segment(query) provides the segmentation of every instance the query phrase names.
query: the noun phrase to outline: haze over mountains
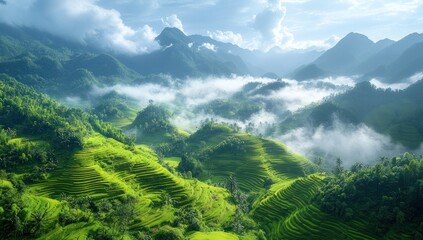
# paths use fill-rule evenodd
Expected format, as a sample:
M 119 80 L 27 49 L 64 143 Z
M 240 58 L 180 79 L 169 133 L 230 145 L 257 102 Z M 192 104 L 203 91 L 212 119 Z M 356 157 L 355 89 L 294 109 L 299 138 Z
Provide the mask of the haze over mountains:
M 205 36 L 195 35 L 187 36 L 177 28 L 165 28 L 156 38 L 157 43 L 162 47 L 154 52 L 134 56 L 110 53 L 106 53 L 112 55 L 122 63 L 116 68 L 128 68 L 142 75 L 155 74 L 169 74 L 178 78 L 214 75 L 219 76 L 228 76 L 232 74 L 261 76 L 267 73 L 273 73 L 280 77 L 291 77 L 295 79 L 302 80 L 332 76 L 357 76 L 361 80 L 370 80 L 374 78 L 391 83 L 400 81 L 422 71 L 423 67 L 421 59 L 423 34 L 413 33 L 396 42 L 388 39 L 373 42 L 367 37 L 358 33 L 351 33 L 344 37 L 333 47 L 324 52 L 297 50 L 286 52 L 275 48 L 266 53 L 256 50 L 252 51 L 241 48 L 233 44 L 220 42 Z M 93 46 L 85 46 L 60 39 L 51 35 L 34 30 L 28 35 L 25 28 L 15 28 L 2 25 L 1 33 L 3 37 L 2 56 L 3 62 L 8 59 L 12 61 L 19 54 L 18 42 L 27 42 L 37 47 L 39 51 L 49 48 L 49 44 L 54 43 L 51 47 L 66 47 L 76 52 L 89 49 L 93 53 L 106 52 Z M 9 46 L 11 40 L 20 40 Z M 120 69 L 121 74 L 129 71 Z M 60 56 L 64 53 L 55 53 Z
M 396 42 L 388 39 L 381 40 L 375 43 L 363 35 L 356 33 L 350 33 L 342 39 L 332 48 L 328 50 L 308 66 L 297 71 L 293 76 L 306 75 L 310 78 L 316 78 L 328 75 L 361 76 L 360 80 L 370 80 L 374 77 L 390 83 L 400 81 L 412 76 L 417 73 L 421 72 L 422 68 L 419 56 L 421 56 L 421 49 L 418 48 L 423 40 L 423 34 L 413 33 L 403 38 Z

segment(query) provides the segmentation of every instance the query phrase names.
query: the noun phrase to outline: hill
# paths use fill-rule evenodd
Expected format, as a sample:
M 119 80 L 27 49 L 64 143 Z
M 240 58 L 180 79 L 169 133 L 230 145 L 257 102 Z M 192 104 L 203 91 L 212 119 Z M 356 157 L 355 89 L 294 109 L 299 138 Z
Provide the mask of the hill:
M 12 27 L 5 25 L 0 25 L 0 40 L 1 46 L 0 69 L 0 73 L 7 74 L 28 85 L 32 86 L 38 90 L 55 96 L 59 98 L 70 95 L 84 96 L 90 92 L 93 86 L 99 86 L 107 84 L 126 83 L 133 81 L 140 78 L 139 74 L 128 68 L 111 55 L 99 52 L 97 49 L 85 47 L 75 43 L 70 43 L 46 33 L 34 30 L 24 28 Z
M 326 100 L 325 102 L 319 105 L 307 108 L 289 117 L 280 125 L 283 132 L 303 126 L 312 124 L 313 127 L 324 126 L 330 126 L 333 122 L 333 116 L 335 116 L 343 122 L 355 124 L 363 123 L 380 133 L 389 135 L 394 140 L 411 149 L 417 149 L 423 141 L 423 129 L 420 122 L 422 118 L 422 109 L 420 105 L 421 97 L 416 93 L 421 90 L 422 82 L 421 80 L 404 90 L 398 91 L 378 89 L 367 82 L 363 82 L 358 84 L 351 90 Z

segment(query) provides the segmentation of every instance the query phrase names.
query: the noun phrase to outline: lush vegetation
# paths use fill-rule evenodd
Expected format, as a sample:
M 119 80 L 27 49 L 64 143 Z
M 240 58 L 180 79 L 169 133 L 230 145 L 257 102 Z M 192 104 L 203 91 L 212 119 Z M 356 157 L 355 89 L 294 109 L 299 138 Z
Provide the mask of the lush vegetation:
M 395 157 L 391 159 L 383 158 L 380 162 L 373 166 L 365 166 L 359 163 L 352 166 L 351 170 L 345 171 L 339 166 L 335 169 L 335 176 L 327 178 L 327 182 L 320 191 L 317 200 L 322 210 L 341 219 L 348 220 L 356 218 L 366 219 L 378 235 L 383 236 L 394 229 L 401 229 L 407 231 L 417 239 L 422 238 L 423 222 L 423 210 L 421 204 L 423 201 L 423 159 L 414 156 L 407 153 L 400 157 Z
M 97 116 L 88 114 L 78 109 L 72 109 L 60 105 L 46 96 L 41 94 L 9 77 L 1 75 L 2 82 L 0 82 L 0 111 L 1 115 L 0 119 L 0 123 L 7 127 L 17 127 L 25 133 L 45 136 L 47 138 L 52 137 L 58 147 L 69 149 L 81 148 L 83 144 L 83 138 L 93 131 L 97 131 L 108 137 L 111 137 L 124 142 L 130 143 L 131 140 L 127 137 L 119 130 L 115 128 L 110 124 L 99 120 Z
M 129 99 L 124 97 L 120 95 L 115 92 L 112 92 L 99 97 L 92 100 L 93 104 L 93 108 L 91 112 L 99 117 L 102 121 L 112 122 L 116 126 L 121 127 L 129 125 L 133 120 L 136 116 L 135 103 Z
M 149 105 L 139 112 L 138 112 L 137 116 L 131 125 L 127 126 L 128 131 L 136 130 L 136 142 L 142 144 L 152 145 L 156 146 L 165 143 L 176 143 L 182 138 L 183 140 L 185 133 L 175 128 L 170 122 L 171 114 L 164 106 L 157 105 L 150 101 Z
M 252 115 L 259 112 L 263 108 L 262 104 L 253 101 L 249 101 L 249 100 L 243 97 L 238 97 L 234 99 L 224 99 L 226 100 L 220 99 L 214 100 L 204 105 L 199 107 L 198 110 L 203 110 L 204 112 L 229 119 L 236 119 L 244 121 L 249 119 Z

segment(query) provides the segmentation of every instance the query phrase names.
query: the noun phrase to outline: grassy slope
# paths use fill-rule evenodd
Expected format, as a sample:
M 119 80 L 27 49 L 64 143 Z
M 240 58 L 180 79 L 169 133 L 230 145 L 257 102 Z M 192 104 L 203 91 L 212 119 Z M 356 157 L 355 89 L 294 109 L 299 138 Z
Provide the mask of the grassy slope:
M 298 239 L 301 235 L 301 238 L 306 239 L 373 239 L 374 237 L 371 231 L 367 228 L 367 224 L 359 221 L 353 221 L 345 223 L 321 211 L 318 207 L 311 203 L 312 198 L 323 184 L 324 175 L 318 174 L 312 174 L 305 178 L 300 178 L 281 186 L 273 188 L 266 197 L 256 203 L 255 207 L 252 213 L 253 218 L 256 219 L 267 233 L 270 239 Z
M 124 112 L 125 114 L 125 116 L 120 118 L 114 118 L 107 120 L 110 122 L 116 127 L 119 128 L 123 128 L 126 126 L 130 125 L 136 117 L 137 116 L 137 112 L 136 110 L 131 108 L 129 111 Z
M 174 175 L 158 164 L 156 155 L 146 147 L 142 147 L 133 151 L 125 149 L 124 145 L 114 140 L 105 138 L 99 135 L 86 138 L 84 150 L 78 151 L 70 156 L 62 156 L 67 160 L 56 169 L 48 180 L 29 186 L 29 190 L 33 193 L 32 198 L 43 199 L 57 203 L 56 199 L 63 193 L 71 195 L 90 195 L 97 199 L 110 198 L 116 198 L 124 194 L 135 195 L 139 201 L 139 215 L 131 229 L 140 229 L 145 226 L 154 227 L 173 220 L 176 208 L 169 206 L 160 206 L 153 204 L 160 201 L 159 198 L 162 193 L 168 193 L 176 203 L 176 207 L 191 205 L 196 206 L 203 212 L 203 219 L 209 223 L 219 225 L 228 222 L 234 211 L 234 207 L 225 200 L 228 196 L 227 191 L 221 188 L 210 186 L 198 181 L 182 179 Z M 54 238 L 58 239 L 74 232 L 74 227 L 82 235 L 86 234 L 90 228 L 96 228 L 95 224 L 76 224 L 53 230 Z M 115 169 L 110 171 L 106 169 Z
M 200 139 L 196 138 L 189 140 L 192 149 L 199 148 L 199 141 L 204 141 L 203 146 L 212 147 L 230 136 L 236 136 L 244 142 L 245 151 L 212 154 L 209 159 L 203 163 L 207 173 L 202 179 L 210 179 L 214 181 L 221 181 L 227 178 L 230 174 L 234 174 L 237 179 L 242 190 L 254 193 L 260 191 L 264 194 L 254 203 L 251 215 L 253 219 L 257 221 L 270 239 L 335 239 L 339 237 L 349 239 L 371 239 L 375 238 L 365 222 L 353 221 L 345 223 L 323 212 L 311 202 L 313 198 L 323 184 L 325 176 L 319 173 L 309 174 L 313 166 L 307 159 L 290 151 L 286 146 L 278 142 L 264 139 L 244 133 L 237 133 L 228 128 L 217 125 L 218 133 L 210 137 Z M 272 186 L 266 191 L 264 187 L 264 181 L 269 178 L 273 180 Z
M 244 151 L 235 151 L 220 153 L 213 153 L 203 164 L 206 171 L 200 178 L 204 180 L 210 179 L 214 182 L 225 181 L 232 173 L 236 177 L 241 189 L 248 192 L 255 192 L 264 190 L 264 184 L 267 179 L 272 179 L 273 182 L 278 183 L 304 176 L 306 168 L 312 167 L 312 163 L 303 157 L 291 152 L 287 147 L 280 143 L 270 140 L 263 139 L 253 135 L 235 132 L 229 128 L 221 125 L 214 126 L 219 129 L 219 133 L 207 138 L 194 138 L 189 139 L 190 151 L 201 151 L 199 141 L 205 141 L 204 147 L 212 147 L 217 145 L 225 139 L 231 136 L 237 137 L 243 141 Z
M 229 233 L 223 232 L 208 232 L 206 233 L 196 232 L 192 234 L 188 237 L 192 240 L 214 240 L 218 239 L 233 240 L 238 240 L 239 238 L 237 235 Z

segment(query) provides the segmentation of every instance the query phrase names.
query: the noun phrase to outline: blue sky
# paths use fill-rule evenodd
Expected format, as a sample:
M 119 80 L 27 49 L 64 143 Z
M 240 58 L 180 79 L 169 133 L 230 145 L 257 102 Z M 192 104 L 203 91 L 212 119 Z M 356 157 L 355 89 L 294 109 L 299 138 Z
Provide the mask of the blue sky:
M 200 34 L 210 36 L 218 40 L 235 43 L 245 48 L 267 50 L 273 47 L 279 47 L 286 50 L 316 48 L 323 49 L 331 47 L 341 38 L 350 32 L 361 32 L 374 40 L 389 38 L 397 40 L 412 32 L 423 32 L 423 0 L 324 0 L 201 0 L 77 0 L 4 0 L 0 7 L 0 21 L 11 24 L 33 27 L 85 43 L 98 42 L 108 48 L 126 52 L 145 52 L 157 48 L 153 38 L 166 26 L 178 27 L 187 34 Z

